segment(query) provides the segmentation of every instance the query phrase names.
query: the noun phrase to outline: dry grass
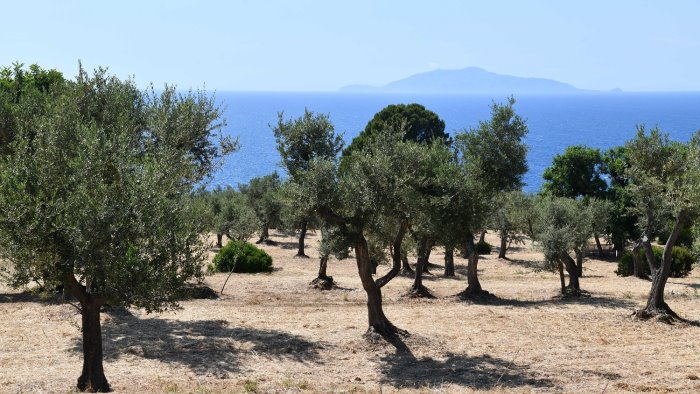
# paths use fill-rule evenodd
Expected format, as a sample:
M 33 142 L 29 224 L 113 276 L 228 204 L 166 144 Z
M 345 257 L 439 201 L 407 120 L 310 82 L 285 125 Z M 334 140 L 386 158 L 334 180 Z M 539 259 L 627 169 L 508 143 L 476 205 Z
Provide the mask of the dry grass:
M 474 391 L 519 392 L 700 392 L 700 327 L 636 321 L 630 318 L 631 311 L 644 303 L 650 282 L 614 276 L 615 263 L 592 260 L 587 263 L 581 286 L 592 293 L 591 299 L 557 300 L 558 276 L 536 269 L 540 255 L 527 248 L 510 252 L 512 261 L 499 260 L 493 254 L 480 260 L 481 284 L 500 298 L 488 304 L 463 303 L 452 296 L 465 288 L 464 260 L 457 258 L 458 279 L 442 279 L 438 268 L 424 283 L 439 297 L 431 301 L 403 298 L 411 280 L 399 276 L 384 290 L 385 312 L 396 325 L 411 332 L 402 351 L 388 345 L 367 344 L 361 337 L 366 328 L 366 305 L 353 260 L 331 261 L 328 268 L 342 289 L 323 292 L 306 287 L 316 272 L 318 259 L 296 259 L 292 238 L 275 237 L 280 246 L 264 246 L 273 256 L 277 270 L 273 274 L 233 275 L 220 300 L 188 300 L 179 311 L 149 315 L 134 310 L 103 315 L 103 327 L 106 375 L 117 392 L 261 392 L 347 392 L 356 393 L 431 392 L 458 393 Z M 71 306 L 44 302 L 0 286 L 0 392 L 69 392 L 81 369 L 79 317 Z M 667 291 L 668 303 L 683 317 L 700 320 L 700 276 L 696 273 L 686 279 L 671 279 Z M 209 276 L 208 285 L 219 291 L 227 274 Z M 310 235 L 308 255 L 316 256 L 317 235 Z M 430 260 L 441 264 L 442 254 L 437 252 Z

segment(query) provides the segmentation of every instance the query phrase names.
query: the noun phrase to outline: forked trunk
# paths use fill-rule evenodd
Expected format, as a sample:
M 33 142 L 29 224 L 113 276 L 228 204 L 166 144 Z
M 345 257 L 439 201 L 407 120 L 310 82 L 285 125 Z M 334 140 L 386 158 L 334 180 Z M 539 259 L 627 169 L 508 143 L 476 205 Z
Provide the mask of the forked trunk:
M 447 277 L 451 277 L 455 276 L 454 257 L 454 247 L 450 246 L 446 246 L 445 251 L 445 270 L 444 275 Z
M 664 297 L 665 286 L 669 277 L 672 260 L 672 249 L 679 235 L 686 217 L 686 209 L 681 209 L 677 215 L 673 231 L 670 234 L 663 251 L 661 264 L 657 270 L 653 273 L 652 284 L 647 303 L 643 311 L 637 313 L 638 315 L 645 314 L 649 316 L 662 315 L 669 315 L 678 319 L 678 317 L 665 302 Z M 651 245 L 647 246 L 648 240 L 645 240 L 645 250 L 651 250 Z M 650 258 L 654 259 L 653 252 Z
M 368 315 L 369 331 L 373 331 L 383 335 L 389 335 L 397 332 L 396 328 L 386 317 L 383 313 L 381 288 L 377 285 L 372 277 L 372 263 L 370 259 L 368 247 L 366 239 L 362 235 L 358 235 L 354 243 L 355 253 L 358 270 L 362 285 L 368 297 L 367 305 L 368 307 Z
M 100 311 L 101 303 L 93 301 L 86 303 L 81 303 L 82 324 L 83 358 L 83 366 L 81 375 L 78 380 L 77 385 L 77 389 L 81 391 L 94 392 L 106 392 L 110 391 L 110 386 L 104 374 L 103 365 L 103 355 L 100 316 Z M 89 299 L 93 298 L 88 295 Z
M 296 255 L 298 257 L 308 257 L 305 253 L 305 239 L 307 231 L 308 224 L 307 220 L 302 223 L 298 244 L 298 251 Z
M 506 259 L 507 241 L 507 234 L 506 234 L 502 232 L 500 235 L 500 248 L 498 258 Z
M 596 245 L 598 253 L 598 257 L 602 257 L 603 255 L 603 251 L 601 243 L 599 238 L 599 234 L 598 233 L 594 233 L 594 238 Z

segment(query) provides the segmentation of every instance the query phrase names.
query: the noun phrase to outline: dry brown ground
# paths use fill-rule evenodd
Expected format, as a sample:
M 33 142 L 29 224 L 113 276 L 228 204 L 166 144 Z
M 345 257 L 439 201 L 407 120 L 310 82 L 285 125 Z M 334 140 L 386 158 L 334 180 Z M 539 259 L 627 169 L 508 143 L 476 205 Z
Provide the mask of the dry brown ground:
M 139 312 L 104 314 L 103 327 L 106 375 L 116 392 L 352 392 L 356 393 L 431 392 L 457 393 L 474 391 L 599 393 L 604 392 L 700 392 L 700 327 L 636 321 L 629 317 L 633 309 L 643 305 L 650 283 L 639 279 L 615 277 L 615 263 L 592 260 L 587 263 L 582 285 L 593 297 L 566 301 L 556 299 L 559 278 L 553 273 L 539 271 L 534 263 L 542 257 L 528 248 L 510 252 L 512 261 L 499 260 L 493 255 L 480 259 L 481 284 L 500 298 L 488 304 L 465 303 L 452 296 L 465 288 L 464 260 L 457 258 L 458 279 L 442 279 L 438 268 L 424 283 L 439 297 L 433 301 L 402 298 L 411 281 L 399 276 L 384 291 L 385 312 L 396 325 L 411 332 L 402 351 L 388 345 L 369 344 L 361 338 L 366 328 L 366 305 L 353 260 L 330 261 L 329 272 L 344 289 L 322 292 L 307 288 L 317 269 L 317 259 L 294 259 L 294 239 L 277 236 L 282 245 L 265 247 L 273 256 L 277 269 L 273 274 L 233 275 L 220 300 L 197 300 L 182 302 L 182 310 L 149 315 Z M 0 286 L 0 392 L 69 392 L 81 370 L 79 316 L 71 306 L 44 302 Z M 700 277 L 697 272 L 687 279 L 671 279 L 667 291 L 668 303 L 681 315 L 694 320 L 700 319 Z M 207 278 L 208 285 L 219 291 L 227 275 L 221 273 Z M 316 256 L 317 235 L 310 235 L 309 255 Z M 436 252 L 431 261 L 440 262 L 443 254 Z

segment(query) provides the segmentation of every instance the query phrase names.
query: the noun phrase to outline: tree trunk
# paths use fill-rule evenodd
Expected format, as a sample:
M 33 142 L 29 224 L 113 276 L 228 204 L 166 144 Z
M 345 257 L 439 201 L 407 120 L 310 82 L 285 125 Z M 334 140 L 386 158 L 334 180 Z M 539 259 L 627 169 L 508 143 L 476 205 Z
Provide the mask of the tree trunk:
M 444 277 L 455 277 L 454 256 L 454 246 L 446 246 L 445 251 L 445 268 Z
M 481 243 L 485 242 L 485 236 L 487 233 L 487 231 L 486 230 L 482 230 L 481 235 L 480 233 L 479 241 L 477 241 Z
M 485 291 L 481 287 L 478 277 L 478 262 L 479 256 L 475 247 L 473 234 L 467 238 L 466 247 L 468 256 L 467 277 L 468 286 L 460 295 L 466 298 L 477 296 L 476 297 L 489 294 Z
M 221 248 L 223 247 L 222 240 L 223 242 L 223 235 L 222 233 L 218 233 L 216 234 L 217 240 L 216 247 L 220 249 Z
M 460 257 L 467 259 L 469 256 L 469 252 L 468 241 L 464 241 L 464 243 L 462 246 Z
M 408 260 L 407 253 L 406 251 L 402 249 L 400 256 L 401 262 L 401 274 L 405 276 L 413 277 L 415 274 L 414 270 L 412 269 Z
M 377 285 L 372 277 L 372 263 L 370 259 L 368 247 L 366 239 L 361 235 L 357 235 L 354 245 L 358 272 L 364 289 L 368 297 L 367 305 L 368 307 L 368 321 L 369 325 L 368 332 L 375 332 L 383 336 L 394 334 L 399 330 L 385 317 L 382 306 L 382 301 L 381 288 Z
M 603 255 L 603 251 L 601 243 L 599 238 L 599 234 L 598 233 L 594 233 L 594 238 L 596 245 L 598 253 L 598 257 L 602 257 Z
M 665 286 L 669 277 L 672 260 L 672 249 L 678 238 L 687 214 L 685 209 L 681 209 L 677 215 L 674 227 L 664 247 L 661 265 L 653 273 L 652 284 L 647 303 L 645 307 L 642 311 L 638 311 L 637 315 L 641 317 L 648 317 L 662 315 L 667 315 L 674 318 L 678 318 L 678 315 L 674 313 L 665 302 L 664 297 Z M 651 246 L 645 245 L 645 249 L 651 250 Z M 649 243 L 648 238 L 645 243 Z
M 78 380 L 77 385 L 78 390 L 90 392 L 106 392 L 110 391 L 110 386 L 104 374 L 103 365 L 103 355 L 100 316 L 100 311 L 101 303 L 93 301 L 85 304 L 81 303 L 82 314 L 83 364 L 82 373 Z M 89 294 L 87 298 L 92 298 Z
M 577 274 L 578 278 L 583 277 L 583 271 L 584 253 L 582 249 L 574 249 L 576 258 L 576 266 Z
M 501 232 L 500 237 L 500 248 L 498 258 L 504 259 L 506 258 L 507 242 L 507 233 Z
M 410 294 L 415 297 L 430 297 L 432 296 L 422 283 L 422 277 L 426 267 L 427 268 L 429 252 L 431 248 L 429 240 L 425 237 L 418 240 L 417 261 L 414 282 L 411 289 Z
M 430 256 L 434 242 L 426 242 L 425 250 L 424 252 L 425 258 L 423 264 L 422 273 L 424 274 L 428 274 L 432 275 L 431 271 L 430 273 L 429 260 Z
M 560 279 L 561 291 L 562 294 L 566 294 L 566 285 L 565 281 L 564 270 L 562 262 L 559 260 L 557 263 L 558 270 Z
M 325 255 L 321 257 L 320 262 L 319 268 L 318 277 L 324 279 L 328 278 L 327 273 L 327 264 L 329 259 L 329 255 Z
M 569 276 L 569 283 L 567 287 L 567 294 L 572 295 L 580 295 L 580 289 L 578 273 L 578 269 L 576 263 L 572 257 L 566 254 L 562 257 L 564 264 L 564 266 Z
M 633 265 L 634 273 L 633 273 L 635 277 L 643 279 L 647 279 L 648 278 L 644 271 L 643 266 L 639 254 L 641 247 L 641 242 L 636 242 L 632 250 Z
M 269 239 L 269 225 L 268 223 L 264 223 L 261 229 L 261 233 L 259 239 L 256 243 L 257 244 L 263 243 Z
M 296 255 L 296 257 L 301 257 L 308 258 L 308 257 L 305 253 L 305 239 L 307 231 L 308 222 L 304 221 L 302 224 L 298 243 L 298 251 Z
M 68 295 L 75 297 L 79 302 L 81 307 L 82 323 L 83 366 L 81 375 L 78 379 L 76 388 L 80 391 L 95 392 L 107 392 L 111 390 L 110 386 L 104 374 L 103 363 L 103 357 L 100 314 L 100 308 L 104 303 L 104 299 L 97 295 L 88 293 L 83 285 L 76 280 L 71 268 L 68 272 L 64 273 L 63 278 L 63 283 L 65 291 Z

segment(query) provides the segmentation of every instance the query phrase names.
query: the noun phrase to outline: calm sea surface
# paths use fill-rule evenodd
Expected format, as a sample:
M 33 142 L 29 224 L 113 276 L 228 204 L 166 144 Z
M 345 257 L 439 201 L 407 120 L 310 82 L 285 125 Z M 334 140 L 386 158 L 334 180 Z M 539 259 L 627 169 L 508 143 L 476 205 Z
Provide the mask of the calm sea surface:
M 488 120 L 490 115 L 489 105 L 493 100 L 504 101 L 505 97 L 466 95 L 375 95 L 328 93 L 244 93 L 218 92 L 215 97 L 225 105 L 224 115 L 228 123 L 226 134 L 239 137 L 241 144 L 240 151 L 228 157 L 223 167 L 215 174 L 210 186 L 236 185 L 277 170 L 284 175 L 270 125 L 276 123 L 278 112 L 284 111 L 286 117 L 299 117 L 305 109 L 329 114 L 337 132 L 342 132 L 347 143 L 357 135 L 377 111 L 390 104 L 417 102 L 436 113 L 446 122 L 446 131 L 452 135 L 459 130 L 476 126 L 480 120 Z M 542 183 L 541 177 L 545 168 L 550 165 L 553 156 L 563 152 L 568 145 L 583 144 L 604 149 L 622 144 L 634 135 L 636 124 L 645 124 L 649 127 L 657 126 L 677 140 L 687 141 L 693 132 L 700 129 L 700 93 L 620 93 L 547 96 L 543 95 L 530 95 L 516 96 L 515 111 L 526 119 L 530 132 L 526 139 L 529 149 L 528 160 L 529 170 L 525 177 L 526 191 L 537 191 Z

